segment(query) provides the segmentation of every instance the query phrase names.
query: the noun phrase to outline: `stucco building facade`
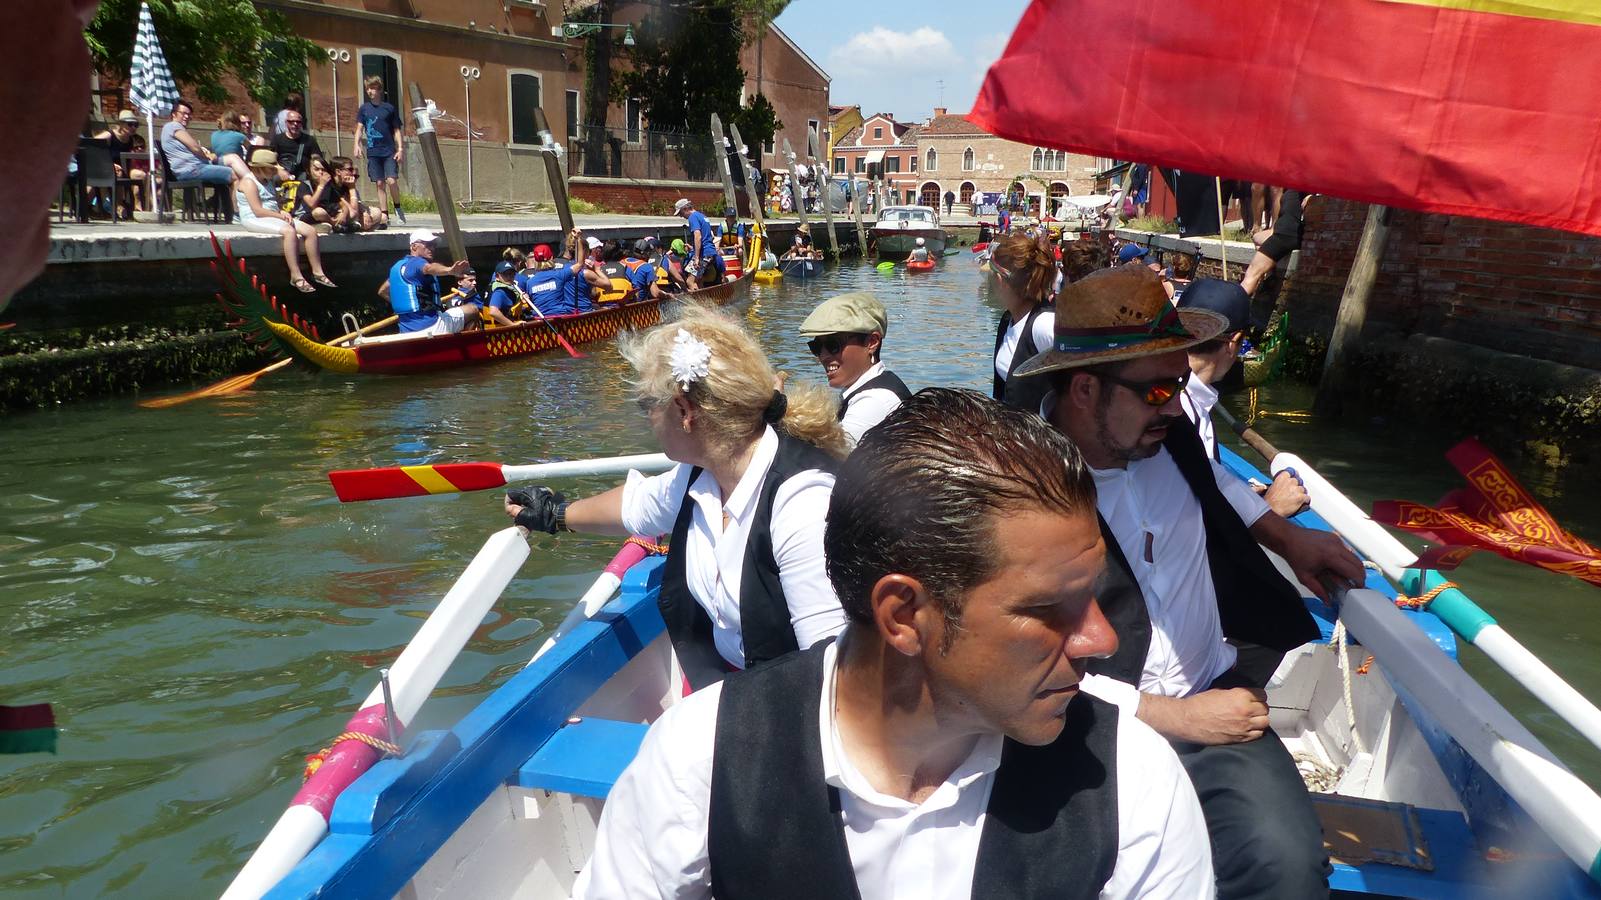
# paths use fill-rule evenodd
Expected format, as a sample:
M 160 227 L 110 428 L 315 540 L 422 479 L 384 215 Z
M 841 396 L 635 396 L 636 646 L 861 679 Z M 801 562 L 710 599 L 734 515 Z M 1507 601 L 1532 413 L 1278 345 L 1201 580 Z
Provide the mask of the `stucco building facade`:
M 1029 208 L 1037 212 L 1043 199 L 1092 194 L 1098 167 L 1093 157 L 1021 144 L 990 135 L 959 114 L 950 114 L 945 108 L 936 108 L 932 117 L 915 132 L 921 174 L 915 189 L 919 199 L 940 198 L 948 191 L 954 194 L 958 205 L 977 203 L 974 198 L 989 194 L 1022 193 L 1029 201 Z

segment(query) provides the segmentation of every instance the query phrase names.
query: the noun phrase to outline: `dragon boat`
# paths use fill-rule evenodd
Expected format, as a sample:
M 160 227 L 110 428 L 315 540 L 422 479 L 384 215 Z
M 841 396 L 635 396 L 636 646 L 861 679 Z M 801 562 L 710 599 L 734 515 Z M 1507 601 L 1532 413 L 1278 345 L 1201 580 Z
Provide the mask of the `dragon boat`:
M 722 306 L 746 301 L 753 278 L 748 272 L 729 282 L 655 299 L 636 300 L 627 295 L 587 313 L 520 322 L 513 325 L 438 335 L 421 332 L 363 335 L 344 347 L 321 342 L 313 328 L 282 305 L 230 250 L 212 238 L 218 259 L 213 263 L 223 285 L 218 298 L 256 344 L 305 361 L 327 371 L 343 374 L 407 375 L 530 355 L 561 349 L 561 338 L 574 345 L 609 341 L 623 330 L 648 328 L 662 321 L 664 304 L 685 301 Z
M 1487 649 L 1497 625 L 1456 588 L 1440 585 L 1438 574 L 1403 568 L 1417 559 L 1301 460 L 1279 453 L 1273 469 L 1295 465 L 1307 480 L 1313 508 L 1294 519 L 1302 527 L 1337 530 L 1376 566 L 1364 587 L 1345 592 L 1338 612 L 1302 591 L 1324 637 L 1287 654 L 1268 687 L 1272 726 L 1297 761 L 1312 794 L 1335 865 L 1330 887 L 1349 894 L 1430 898 L 1518 895 L 1548 898 L 1601 898 L 1601 800 L 1459 666 L 1458 636 Z M 326 804 L 326 838 L 288 858 L 264 843 L 225 897 L 567 897 L 590 852 L 607 794 L 640 745 L 649 724 L 677 699 L 681 682 L 657 607 L 664 561 L 636 552 L 587 594 L 542 653 L 449 729 L 409 735 Z M 518 550 L 498 587 L 478 579 L 488 605 L 528 554 L 524 540 L 510 528 L 497 536 Z M 1225 448 L 1222 461 L 1239 478 L 1267 477 Z M 1437 597 L 1426 607 L 1399 599 L 1402 590 Z

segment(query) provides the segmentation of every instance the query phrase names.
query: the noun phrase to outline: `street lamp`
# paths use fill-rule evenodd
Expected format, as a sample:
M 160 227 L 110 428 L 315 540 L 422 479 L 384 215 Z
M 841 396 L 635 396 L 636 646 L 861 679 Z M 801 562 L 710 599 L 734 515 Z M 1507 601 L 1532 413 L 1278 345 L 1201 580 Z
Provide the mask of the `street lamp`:
M 340 129 L 338 74 L 339 64 L 349 62 L 351 58 L 350 50 L 343 48 L 327 48 L 325 52 L 331 64 L 334 120 L 335 156 L 342 156 Z M 305 116 L 307 130 L 311 129 L 310 102 Z
M 470 206 L 474 201 L 473 150 L 473 128 L 471 122 L 471 86 L 472 82 L 479 79 L 481 74 L 479 67 L 464 65 L 458 69 L 464 80 L 464 89 L 466 102 L 465 113 L 465 124 L 467 135 L 467 168 L 468 202 Z
M 624 28 L 623 45 L 627 47 L 636 46 L 631 24 L 609 23 L 565 23 L 561 25 L 552 26 L 551 31 L 552 37 L 561 38 L 571 38 L 588 36 L 600 33 L 602 29 L 611 28 Z

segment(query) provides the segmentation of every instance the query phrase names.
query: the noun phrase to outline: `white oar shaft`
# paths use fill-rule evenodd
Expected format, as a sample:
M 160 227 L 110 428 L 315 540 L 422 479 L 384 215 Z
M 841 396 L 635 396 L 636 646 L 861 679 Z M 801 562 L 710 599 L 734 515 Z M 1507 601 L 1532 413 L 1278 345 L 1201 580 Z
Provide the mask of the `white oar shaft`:
M 1477 647 L 1596 747 L 1601 747 L 1601 710 L 1478 608 L 1464 594 L 1436 601 L 1442 603 L 1449 599 L 1470 611 L 1468 616 L 1442 615 L 1442 619 L 1467 641 Z M 1309 493 L 1312 508 L 1393 581 L 1400 583 L 1417 563 L 1417 556 L 1296 455 L 1281 452 L 1270 463 L 1274 475 L 1293 467 Z
M 529 666 L 546 653 L 573 628 L 594 616 L 614 596 L 628 569 L 648 555 L 645 539 L 634 535 L 618 552 L 600 575 L 530 660 Z
M 1370 590 L 1351 590 L 1344 597 L 1341 616 L 1351 634 L 1382 661 L 1387 676 L 1406 688 L 1430 716 L 1520 804 L 1565 854 L 1593 877 L 1601 854 L 1601 797 L 1558 761 L 1556 757 L 1458 665 L 1451 660 L 1421 631 L 1411 626 L 1390 600 Z
M 491 536 L 413 638 L 389 671 L 394 717 L 398 724 L 411 721 L 456 656 L 528 556 L 529 546 L 519 528 L 509 527 Z M 299 801 L 286 810 L 224 893 L 223 900 L 255 900 L 269 891 L 311 851 L 327 833 L 326 811 Z M 362 710 L 384 702 L 381 684 L 363 701 Z M 332 788 L 333 796 L 346 785 L 340 784 Z M 310 780 L 301 793 L 317 783 Z M 359 772 L 344 776 L 352 780 Z
M 658 453 L 524 465 L 505 465 L 501 467 L 503 475 L 508 483 L 552 478 L 623 474 L 631 470 L 652 473 L 665 471 L 675 464 L 663 454 Z

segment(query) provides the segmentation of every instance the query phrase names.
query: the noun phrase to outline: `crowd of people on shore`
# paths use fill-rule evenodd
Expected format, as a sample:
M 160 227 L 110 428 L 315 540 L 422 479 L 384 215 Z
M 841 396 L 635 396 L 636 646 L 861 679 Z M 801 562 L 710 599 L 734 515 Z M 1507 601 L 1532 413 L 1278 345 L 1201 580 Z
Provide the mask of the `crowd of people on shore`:
M 1269 725 L 1264 686 L 1284 653 L 1319 635 L 1294 581 L 1315 593 L 1363 579 L 1362 564 L 1335 536 L 1289 523 L 1307 500 L 1298 483 L 1266 498 L 1220 467 L 1210 414 L 1248 323 L 1249 299 L 1239 285 L 1189 274 L 1183 291 L 1138 248 L 1068 247 L 1060 262 L 1047 234 L 1000 236 L 989 261 L 1003 313 L 996 330 L 992 394 L 933 387 L 915 393 L 892 371 L 886 308 L 868 292 L 837 295 L 815 308 L 798 329 L 836 396 L 784 379 L 738 320 L 691 303 L 677 320 L 621 340 L 641 410 L 674 468 L 577 500 L 545 487 L 507 493 L 504 512 L 531 533 L 671 534 L 659 601 L 688 695 L 662 715 L 611 793 L 575 897 L 995 896 L 1265 898 L 1327 896 L 1328 865 L 1317 820 L 1295 764 Z M 1279 575 L 1263 547 L 1285 559 L 1295 580 Z

